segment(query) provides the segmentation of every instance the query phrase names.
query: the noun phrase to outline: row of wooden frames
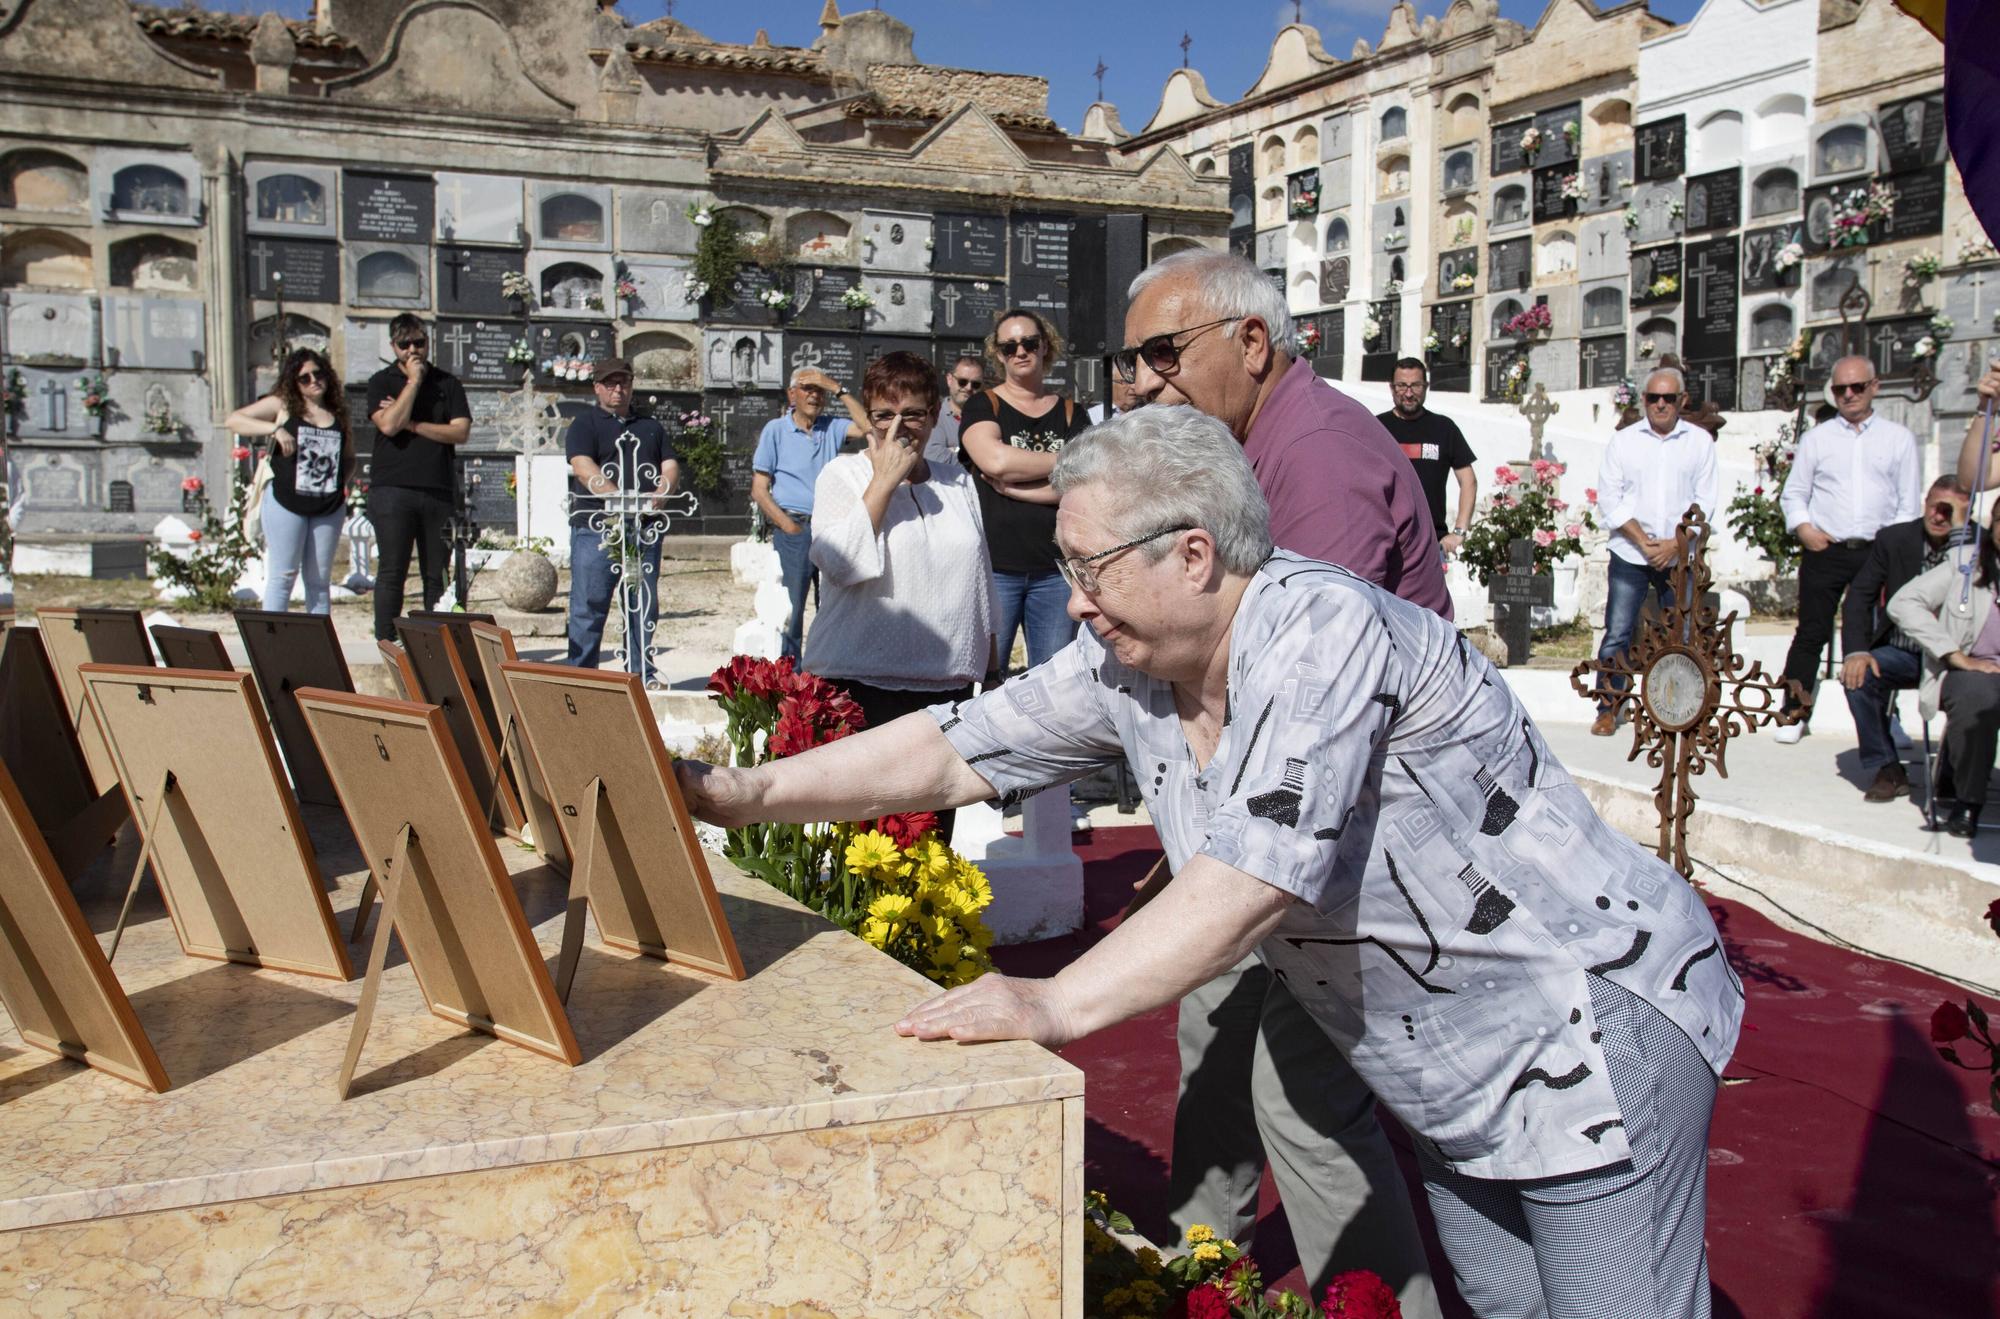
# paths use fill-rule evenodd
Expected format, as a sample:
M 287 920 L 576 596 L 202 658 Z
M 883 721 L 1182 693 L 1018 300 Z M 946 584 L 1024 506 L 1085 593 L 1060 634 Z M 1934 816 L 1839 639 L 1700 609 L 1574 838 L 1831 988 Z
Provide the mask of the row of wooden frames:
M 362 935 L 378 892 L 383 903 L 337 1088 L 345 1098 L 368 1031 L 393 929 L 431 1011 L 445 1019 L 575 1066 L 581 1058 L 566 1010 L 589 911 L 605 944 L 738 980 L 744 969 L 643 690 L 632 675 L 518 661 L 511 635 L 483 615 L 419 614 L 397 621 L 401 644 L 380 643 L 407 700 L 356 695 L 331 620 L 317 615 L 239 611 L 237 628 L 252 671 L 236 672 L 218 633 L 144 624 L 137 611 L 48 608 L 31 629 L 0 613 L 0 997 L 26 1042 L 158 1091 L 171 1083 L 110 966 L 144 876 L 154 876 L 184 954 L 346 981 L 355 974 L 347 945 Z M 500 854 L 496 833 L 529 842 L 570 884 L 559 956 L 552 976 L 533 937 Z M 299 803 L 340 806 L 371 869 L 346 938 L 339 932 Z M 131 820 L 139 851 L 108 953 L 100 947 L 70 888 Z

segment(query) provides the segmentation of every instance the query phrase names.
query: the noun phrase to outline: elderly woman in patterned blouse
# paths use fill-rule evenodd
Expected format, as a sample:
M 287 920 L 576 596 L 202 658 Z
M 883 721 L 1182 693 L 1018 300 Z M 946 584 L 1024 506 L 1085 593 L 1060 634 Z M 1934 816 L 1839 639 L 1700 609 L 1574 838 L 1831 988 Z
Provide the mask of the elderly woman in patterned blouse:
M 1265 504 L 1239 446 L 1220 424 L 1185 407 L 1147 407 L 1097 427 L 1066 448 L 1051 478 L 1061 497 L 1058 532 L 1072 615 L 1089 625 L 1056 659 L 999 688 L 755 770 L 679 767 L 695 813 L 720 824 L 850 818 L 1027 794 L 1124 756 L 1134 767 L 1176 876 L 1161 894 L 1054 978 L 986 977 L 915 1007 L 896 1029 L 924 1039 L 1030 1038 L 1054 1047 L 1176 999 L 1256 948 L 1417 1141 L 1426 1189 L 1462 1293 L 1480 1315 L 1698 1316 L 1710 1312 L 1703 1235 L 1707 1136 L 1718 1076 L 1736 1041 L 1744 997 L 1704 905 L 1680 875 L 1601 821 L 1496 672 L 1448 623 L 1340 569 L 1271 549 Z

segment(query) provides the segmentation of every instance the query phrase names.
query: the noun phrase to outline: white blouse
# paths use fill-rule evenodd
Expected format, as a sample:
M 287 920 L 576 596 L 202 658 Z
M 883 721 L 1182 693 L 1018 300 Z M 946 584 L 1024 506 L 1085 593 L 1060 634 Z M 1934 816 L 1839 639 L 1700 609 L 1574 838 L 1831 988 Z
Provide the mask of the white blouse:
M 932 461 L 928 481 L 902 484 L 892 493 L 880 532 L 874 529 L 862 498 L 873 473 L 864 453 L 837 456 L 820 472 L 815 489 L 810 558 L 822 575 L 822 599 L 804 646 L 803 668 L 816 675 L 898 690 L 947 691 L 984 677 L 997 611 L 979 506 L 970 475 L 955 461 Z

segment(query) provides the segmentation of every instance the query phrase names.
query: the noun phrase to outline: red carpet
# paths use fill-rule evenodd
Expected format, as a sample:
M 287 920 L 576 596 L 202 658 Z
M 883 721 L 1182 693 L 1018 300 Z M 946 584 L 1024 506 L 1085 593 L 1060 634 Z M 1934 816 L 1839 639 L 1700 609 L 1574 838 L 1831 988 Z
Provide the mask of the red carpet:
M 1988 1105 L 1980 1077 L 1945 1065 L 1927 1041 L 1928 1014 L 1941 998 L 1965 996 L 1945 982 L 1786 932 L 1750 909 L 1711 897 L 1710 904 L 1750 997 L 1745 1030 L 1720 1098 L 1712 1134 L 1708 1232 L 1716 1315 L 1773 1319 L 1976 1319 L 2000 1315 L 2000 1119 Z M 1168 1241 L 1166 1178 L 1177 1074 L 1172 1006 L 1079 1042 L 1062 1053 L 1087 1073 L 1086 1185 L 1106 1191 L 1154 1241 Z M 1100 829 L 1081 851 L 1086 865 L 1086 929 L 1074 936 L 995 951 L 1002 970 L 1015 974 L 1050 975 L 1108 932 L 1137 882 L 1160 853 L 1151 829 Z M 1256 1252 L 1268 1276 L 1301 1286 L 1283 1214 L 1266 1179 Z M 1450 1270 L 1431 1241 L 1433 1271 L 1448 1292 Z M 1424 1197 L 1405 1161 L 1420 1214 Z M 1447 1313 L 1468 1314 L 1453 1295 Z

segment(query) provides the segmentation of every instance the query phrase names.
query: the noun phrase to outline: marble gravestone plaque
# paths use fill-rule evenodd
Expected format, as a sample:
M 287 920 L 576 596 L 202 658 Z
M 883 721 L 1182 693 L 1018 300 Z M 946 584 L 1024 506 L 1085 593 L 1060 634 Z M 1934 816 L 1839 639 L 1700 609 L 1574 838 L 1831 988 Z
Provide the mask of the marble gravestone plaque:
M 1578 263 L 1579 278 L 1584 281 L 1626 277 L 1630 267 L 1630 246 L 1622 216 L 1613 214 L 1587 221 L 1581 227 L 1578 242 Z
M 1471 303 L 1461 302 L 1433 305 L 1429 329 L 1437 335 L 1440 344 L 1436 351 L 1426 353 L 1433 388 L 1451 392 L 1469 392 L 1471 381 Z
M 1976 386 L 1987 370 L 1989 361 L 2000 360 L 2000 339 L 1948 339 L 1939 350 L 1936 369 L 1940 381 L 1930 400 L 1934 408 L 1942 416 L 1962 416 L 1981 410 L 1984 401 L 1976 393 Z M 1950 443 L 1954 449 L 1959 440 L 1953 439 Z
M 1809 259 L 1803 263 L 1804 270 L 1803 287 L 1805 293 L 1806 313 L 1809 320 L 1839 320 L 1842 299 L 1852 290 L 1862 287 L 1867 268 L 1865 254 L 1859 251 L 1846 251 L 1825 257 Z
M 1684 205 L 1683 231 L 1688 234 L 1719 229 L 1733 229 L 1740 223 L 1742 208 L 1742 172 L 1733 167 L 1689 177 L 1686 181 Z
M 1806 190 L 1803 201 L 1804 217 L 1802 244 L 1808 253 L 1821 254 L 1833 250 L 1834 220 L 1840 206 L 1850 193 L 1867 190 L 1868 179 L 1857 179 L 1813 187 Z M 1853 246 L 1867 246 L 1886 240 L 1886 225 L 1879 220 L 1869 227 L 1868 243 Z
M 1890 218 L 1878 227 L 1879 241 L 1891 242 L 1905 239 L 1942 234 L 1946 191 L 1944 166 L 1938 165 L 1889 176 L 1881 181 L 1895 194 L 1894 211 Z
M 928 334 L 931 328 L 933 281 L 927 278 L 895 274 L 871 274 L 863 275 L 863 286 L 874 300 L 874 305 L 867 310 L 863 325 L 871 334 Z
M 127 370 L 110 373 L 106 379 L 111 406 L 105 412 L 104 439 L 116 443 L 174 444 L 192 441 L 198 435 L 205 435 L 213 417 L 209 383 L 204 376 L 183 372 L 161 373 Z M 171 421 L 171 428 L 163 432 L 154 430 L 148 420 L 158 406 Z
M 1528 357 L 1524 349 L 1489 346 L 1485 354 L 1484 390 L 1483 397 L 1487 402 L 1504 401 L 1506 376 L 1515 361 Z
M 1581 340 L 1578 352 L 1578 379 L 1580 388 L 1608 388 L 1618 384 L 1624 379 L 1626 358 L 1624 334 L 1620 333 L 1589 338 Z
M 496 320 L 439 320 L 432 330 L 432 358 L 468 386 L 507 386 L 516 384 L 526 364 L 509 363 L 506 355 L 513 344 L 524 337 L 523 327 L 513 322 Z
M 1678 243 L 1634 250 L 1631 255 L 1630 282 L 1631 306 L 1638 307 L 1659 303 L 1677 303 L 1681 299 L 1678 287 L 1673 292 L 1655 293 L 1652 288 L 1659 280 L 1670 277 L 1680 284 L 1682 275 L 1682 248 Z
M 71 368 L 9 367 L 10 372 L 18 371 L 22 378 L 23 403 L 15 418 L 20 438 L 55 438 L 84 439 L 99 436 L 102 418 L 89 415 L 82 405 L 82 393 L 77 387 L 78 373 Z
M 1898 172 L 1929 165 L 1941 165 L 1945 159 L 1944 92 L 1936 91 L 1915 97 L 1886 103 L 1880 107 L 1876 119 L 1887 171 Z
M 1000 276 L 1005 274 L 1008 251 L 1006 218 L 1002 216 L 965 213 L 939 212 L 934 221 L 934 245 L 932 269 L 941 273 Z
M 434 198 L 435 181 L 428 175 L 407 175 L 349 170 L 344 172 L 342 192 L 342 237 L 351 242 L 358 240 L 374 243 L 425 244 L 431 239 L 435 223 Z
M 1532 383 L 1539 382 L 1551 392 L 1578 389 L 1578 351 L 1573 340 L 1550 340 L 1530 344 L 1528 351 Z
M 537 181 L 532 185 L 533 203 L 530 218 L 534 247 L 572 251 L 609 251 L 611 247 L 610 209 L 612 197 L 609 185 L 566 182 Z
M 1346 301 L 1351 284 L 1351 258 L 1346 255 L 1323 260 L 1320 265 L 1319 298 L 1322 305 L 1335 305 Z
M 1478 291 L 1478 253 L 1476 248 L 1468 247 L 1440 253 L 1435 297 L 1441 298 L 1470 297 Z M 1460 277 L 1469 277 L 1471 282 L 1459 286 Z
M 2000 333 L 1995 327 L 1994 318 L 2000 311 L 2000 265 L 1966 267 L 1943 277 L 1942 310 L 1955 323 L 1956 333 L 1970 337 Z
M 1528 169 L 1530 162 L 1521 145 L 1521 138 L 1534 123 L 1532 117 L 1494 126 L 1491 131 L 1490 175 L 1495 177 Z
M 429 252 L 427 247 L 350 241 L 344 246 L 350 305 L 422 311 L 430 306 Z
M 1068 280 L 1071 218 L 1063 216 L 1022 214 L 1015 216 L 1011 224 L 1009 238 L 1011 268 L 1015 275 L 1028 273 Z
M 1281 270 L 1286 266 L 1287 243 L 1287 230 L 1283 228 L 1260 230 L 1256 236 L 1253 260 L 1260 270 Z
M 931 301 L 931 329 L 940 336 L 959 336 L 983 333 L 992 327 L 998 314 L 1009 306 L 1006 283 L 995 280 L 939 280 L 933 282 Z
M 1068 337 L 1068 278 L 1032 273 L 1016 275 L 1010 285 L 1015 305 L 1038 313 L 1054 324 L 1058 333 Z
M 1629 231 L 1630 242 L 1636 246 L 1678 239 L 1681 232 L 1681 221 L 1675 212 L 1683 205 L 1684 187 L 1678 179 L 1668 182 L 1641 184 L 1633 193 L 1630 208 L 1637 218 L 1637 227 Z
M 125 482 L 132 491 L 132 513 L 153 515 L 179 514 L 184 511 L 182 483 L 187 477 L 201 475 L 198 458 L 139 447 L 108 451 L 104 456 L 104 473 L 107 480 Z
M 1637 125 L 1634 135 L 1634 178 L 1641 182 L 1656 182 L 1677 179 L 1685 172 L 1686 127 L 1684 114 Z
M 1761 292 L 1800 287 L 1803 261 L 1781 269 L 1778 264 L 1779 255 L 1787 245 L 1795 240 L 1799 226 L 1788 224 L 1764 229 L 1748 231 L 1742 235 L 1742 261 L 1741 282 L 1744 292 Z
M 517 176 L 440 172 L 435 177 L 435 237 L 439 242 L 497 244 L 514 248 L 525 243 L 523 180 Z
M 1720 410 L 1735 410 L 1737 405 L 1738 363 L 1734 356 L 1715 359 L 1688 359 L 1685 370 L 1690 409 L 1699 408 L 1704 402 L 1713 401 Z
M 1738 237 L 1732 236 L 1686 245 L 1682 288 L 1684 304 L 1683 329 L 1684 354 L 1688 360 L 1734 358 L 1738 337 L 1738 315 L 1740 304 L 1738 277 L 1740 254 Z
M 1561 219 L 1569 214 L 1572 204 L 1563 194 L 1563 188 L 1572 171 L 1565 165 L 1538 166 L 1532 173 L 1532 219 L 1536 224 Z
M 275 316 L 267 316 L 251 322 L 247 329 L 247 364 L 256 375 L 251 396 L 260 397 L 276 384 L 276 365 L 288 351 L 302 347 L 310 347 L 328 356 L 329 363 L 336 360 L 332 352 L 332 336 L 327 326 L 310 318 L 287 311 L 282 329 L 283 344 L 276 342 L 282 331 Z
M 1775 358 L 1770 356 L 1744 357 L 1739 361 L 1738 384 L 1736 399 L 1737 410 L 1752 412 L 1764 410 L 1767 405 L 1767 373 Z
M 372 375 L 394 362 L 394 353 L 389 333 L 389 321 L 348 318 L 342 328 L 342 375 L 345 382 L 352 387 L 363 387 Z
M 693 255 L 699 234 L 686 214 L 687 207 L 695 200 L 694 194 L 625 187 L 618 190 L 618 250 L 627 253 L 637 252 Z
M 782 338 L 775 330 L 745 329 L 704 329 L 703 334 L 703 376 L 706 386 L 713 388 L 782 389 L 786 383 Z
M 1523 238 L 1488 244 L 1488 273 L 1487 288 L 1488 292 L 1526 291 L 1530 283 L 1532 260 L 1531 239 Z
M 859 390 L 865 365 L 862 356 L 862 340 L 855 335 L 838 333 L 805 333 L 789 328 L 783 336 L 784 372 L 787 382 L 795 371 L 804 368 L 819 369 L 851 390 Z
M 90 295 L 36 292 L 23 289 L 11 289 L 0 293 L 6 307 L 5 355 L 10 362 L 26 362 L 81 366 L 97 362 L 99 351 L 98 311 Z
M 688 261 L 669 258 L 640 258 L 627 262 L 624 273 L 637 289 L 636 294 L 625 300 L 625 314 L 634 321 L 692 321 L 697 318 L 698 304 L 689 302 L 685 295 L 685 281 L 689 267 Z
M 1344 161 L 1324 167 L 1321 171 L 1321 193 L 1320 210 L 1324 214 L 1342 210 L 1352 205 L 1353 194 L 1351 162 Z
M 522 314 L 526 310 L 517 300 L 506 297 L 502 292 L 503 279 L 508 274 L 525 275 L 525 253 L 519 249 L 467 246 L 446 243 L 436 249 L 437 308 L 440 313 L 482 316 L 506 316 Z
M 1848 355 L 1868 355 L 1868 326 L 1859 320 L 1847 325 L 1825 327 L 1815 332 L 1810 343 L 1804 375 L 1807 381 L 1817 383 L 1826 381 L 1837 358 Z
M 1316 373 L 1322 376 L 1338 379 L 1343 377 L 1344 369 L 1346 315 L 1344 309 L 1337 308 L 1319 313 L 1313 318 L 1320 331 L 1320 341 L 1312 351 L 1310 361 Z
M 289 162 L 253 161 L 243 164 L 245 229 L 249 234 L 332 238 L 336 236 L 336 170 L 330 167 Z
M 1919 360 L 1915 351 L 1917 344 L 1931 334 L 1928 316 L 1911 316 L 1868 322 L 1866 326 L 1866 354 L 1875 365 L 1879 377 L 1886 379 L 1907 377 L 1912 374 Z
M 1323 117 L 1319 131 L 1321 161 L 1326 162 L 1350 158 L 1352 150 L 1352 119 L 1347 113 Z
M 795 327 L 843 330 L 858 329 L 862 318 L 861 313 L 842 304 L 843 294 L 862 287 L 862 277 L 858 270 L 830 266 L 812 268 L 803 272 L 805 277 L 795 282 L 795 299 L 788 322 Z
M 601 322 L 581 320 L 550 320 L 535 322 L 530 328 L 530 341 L 535 363 L 545 373 L 549 362 L 562 360 L 594 362 L 613 353 L 616 338 L 611 327 Z M 544 381 L 560 387 L 588 387 L 588 381 L 574 382 L 559 379 L 549 380 Z
M 1533 164 L 1537 166 L 1560 165 L 1573 165 L 1577 158 L 1575 148 L 1581 144 L 1582 111 L 1580 101 L 1538 111 L 1534 118 L 1534 125 L 1541 134 L 1540 146 Z M 1571 125 L 1575 126 L 1577 134 L 1575 147 L 1564 129 Z
M 337 303 L 341 302 L 342 268 L 340 246 L 333 241 L 253 236 L 244 245 L 250 297 L 272 301 L 281 295 L 289 303 Z
M 773 271 L 757 265 L 743 265 L 739 270 L 736 280 L 727 295 L 711 292 L 708 299 L 710 313 L 714 319 L 734 324 L 769 325 L 777 323 L 781 313 L 761 300 L 765 294 L 778 289 L 778 280 Z M 783 291 L 790 293 L 789 287 Z
M 933 220 L 929 215 L 900 212 L 864 211 L 858 233 L 860 264 L 863 269 L 888 272 L 922 273 L 930 270 L 933 240 Z
M 1596 214 L 1623 209 L 1633 185 L 1633 152 L 1628 149 L 1604 156 L 1585 159 L 1579 167 L 1578 174 L 1586 194 L 1579 206 L 1583 214 Z
M 504 391 L 497 389 L 468 389 L 466 395 L 471 417 L 471 430 L 466 448 L 476 451 L 494 451 L 499 445 L 499 430 L 504 403 Z M 509 384 L 518 388 L 518 378 Z
M 205 362 L 205 303 L 199 299 L 172 299 L 113 294 L 105 297 L 103 304 L 104 362 L 110 368 L 201 371 Z
M 22 464 L 22 497 L 27 508 L 66 511 L 90 509 L 99 506 L 95 493 L 101 477 L 98 455 L 90 454 L 49 452 Z
M 458 483 L 466 504 L 466 511 L 474 527 L 489 527 L 512 531 L 518 524 L 518 497 L 507 490 L 507 478 L 516 472 L 512 454 L 473 453 L 459 452 L 454 454 Z

